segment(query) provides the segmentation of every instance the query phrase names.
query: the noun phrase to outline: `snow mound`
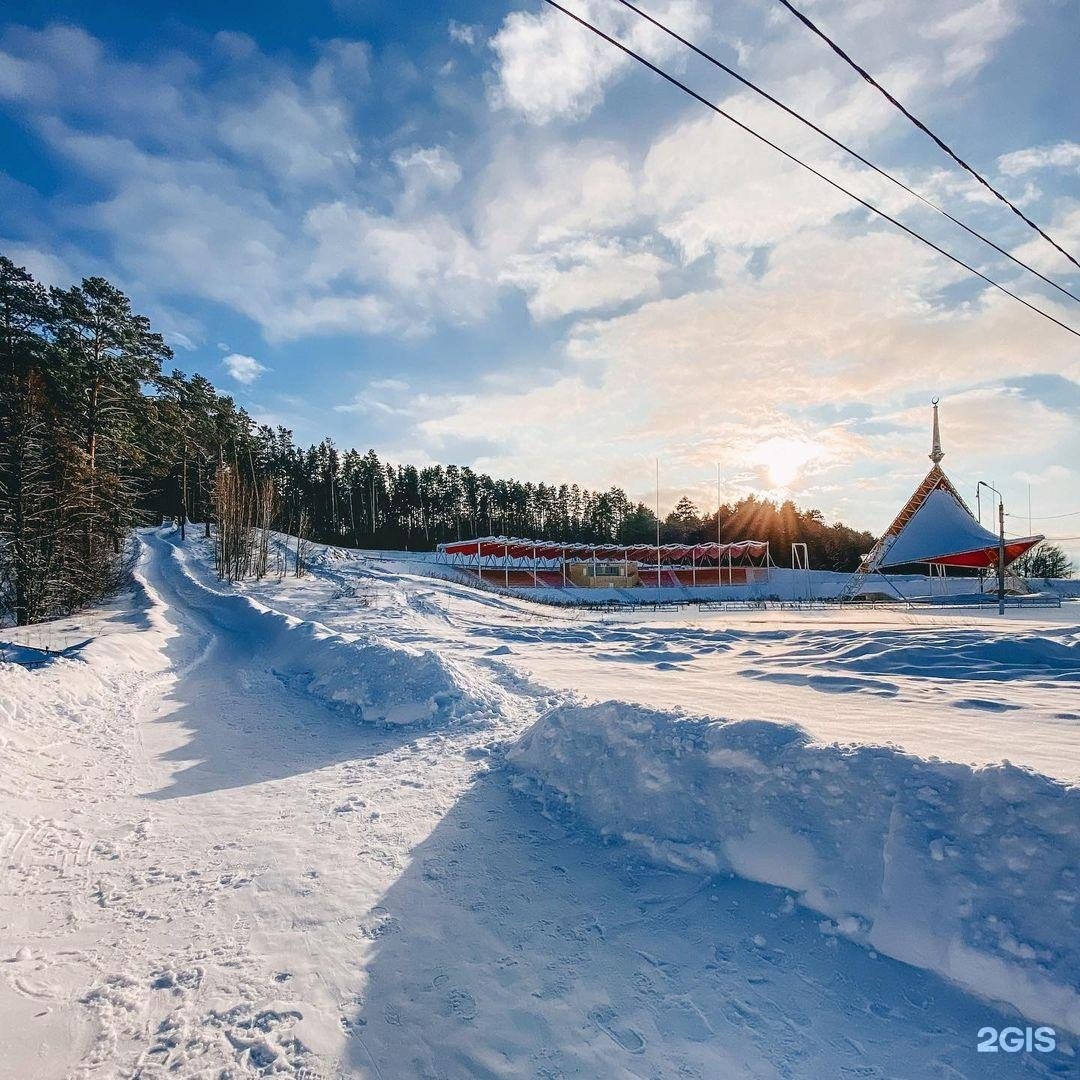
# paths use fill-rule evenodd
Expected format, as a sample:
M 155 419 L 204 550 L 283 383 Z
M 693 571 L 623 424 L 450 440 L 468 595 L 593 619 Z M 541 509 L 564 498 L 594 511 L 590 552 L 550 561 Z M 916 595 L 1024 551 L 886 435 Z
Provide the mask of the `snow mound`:
M 915 635 L 905 630 L 883 630 L 854 636 L 845 631 L 811 631 L 794 635 L 791 649 L 775 654 L 775 662 L 788 665 L 810 664 L 821 668 L 870 674 L 901 675 L 945 679 L 974 679 L 992 681 L 1038 680 L 1080 683 L 1080 628 L 1069 626 L 1053 631 L 987 634 L 981 631 L 965 631 L 954 628 L 935 632 L 924 630 Z
M 433 652 L 381 639 L 351 640 L 330 633 L 325 637 L 311 634 L 311 648 L 297 650 L 284 661 L 274 660 L 274 671 L 290 683 L 304 685 L 308 691 L 326 700 L 355 708 L 364 720 L 391 725 L 420 724 L 463 719 L 476 720 L 494 717 L 498 707 L 488 689 L 470 680 L 460 665 Z
M 515 784 L 550 805 L 573 813 L 592 830 L 633 843 L 651 860 L 694 872 L 727 873 L 792 889 L 804 905 L 827 916 L 822 931 L 842 934 L 887 955 L 941 975 L 980 995 L 1009 1004 L 1031 1019 L 1080 1032 L 1080 790 L 1008 764 L 981 768 L 920 758 L 885 747 L 818 745 L 797 725 L 699 718 L 618 702 L 561 705 L 542 716 L 508 753 L 520 775 Z
M 476 677 L 463 664 L 431 650 L 402 644 L 377 636 L 344 636 L 317 622 L 303 620 L 272 609 L 236 591 L 224 591 L 199 579 L 199 571 L 181 549 L 173 547 L 172 585 L 212 623 L 233 636 L 250 652 L 267 657 L 271 671 L 290 687 L 355 710 L 363 721 L 387 725 L 432 724 L 458 721 L 489 722 L 498 715 L 502 703 L 499 690 Z

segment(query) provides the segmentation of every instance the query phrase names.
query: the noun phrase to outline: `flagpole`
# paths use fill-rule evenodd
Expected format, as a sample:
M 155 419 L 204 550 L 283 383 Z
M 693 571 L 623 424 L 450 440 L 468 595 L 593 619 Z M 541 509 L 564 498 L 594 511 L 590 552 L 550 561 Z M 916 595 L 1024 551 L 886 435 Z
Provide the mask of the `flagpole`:
M 718 544 L 717 560 L 718 588 L 721 583 L 721 538 L 722 534 L 721 529 L 721 464 L 719 460 L 717 463 L 717 546 Z
M 656 457 L 656 541 L 657 563 L 657 587 L 660 588 L 660 538 L 661 534 L 660 527 L 660 468 L 659 457 Z

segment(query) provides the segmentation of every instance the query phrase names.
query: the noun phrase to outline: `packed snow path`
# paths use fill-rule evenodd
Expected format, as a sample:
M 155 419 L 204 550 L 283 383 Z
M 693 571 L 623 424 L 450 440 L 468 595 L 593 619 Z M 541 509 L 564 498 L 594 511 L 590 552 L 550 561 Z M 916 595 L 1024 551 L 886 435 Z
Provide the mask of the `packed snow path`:
M 171 532 L 144 533 L 141 588 L 130 605 L 109 613 L 83 659 L 61 660 L 34 672 L 5 667 L 1 680 L 0 867 L 4 876 L 0 939 L 0 1075 L 13 1078 L 293 1075 L 299 1077 L 898 1077 L 1068 1075 L 1072 1056 L 976 1054 L 977 1031 L 1012 1020 L 928 974 L 873 954 L 823 929 L 781 889 L 658 870 L 621 845 L 602 845 L 572 821 L 549 818 L 511 787 L 502 752 L 554 697 L 454 628 L 446 629 L 448 607 L 511 626 L 519 616 L 513 603 L 377 571 L 370 612 L 352 603 L 353 616 L 457 653 L 458 672 L 494 710 L 439 727 L 389 728 L 360 722 L 354 709 L 309 692 L 297 674 L 281 675 L 281 638 L 265 632 L 244 601 L 210 579 L 196 543 L 182 554 Z M 328 569 L 299 597 L 332 593 L 342 582 Z

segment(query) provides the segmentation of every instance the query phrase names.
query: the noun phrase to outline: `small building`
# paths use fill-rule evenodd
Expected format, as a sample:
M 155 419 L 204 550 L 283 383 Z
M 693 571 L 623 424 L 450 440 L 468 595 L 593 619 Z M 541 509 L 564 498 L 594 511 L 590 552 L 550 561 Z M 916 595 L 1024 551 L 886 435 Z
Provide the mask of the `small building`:
M 636 563 L 627 560 L 609 561 L 594 561 L 571 561 L 568 568 L 571 581 L 573 585 L 586 588 L 628 588 L 639 585 L 639 576 Z

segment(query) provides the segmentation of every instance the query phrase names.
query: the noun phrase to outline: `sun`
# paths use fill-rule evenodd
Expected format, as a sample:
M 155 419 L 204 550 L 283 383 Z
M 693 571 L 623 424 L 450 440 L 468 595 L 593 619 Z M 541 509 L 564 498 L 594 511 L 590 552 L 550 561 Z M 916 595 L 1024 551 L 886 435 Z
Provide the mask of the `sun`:
M 807 464 L 823 455 L 824 449 L 819 443 L 805 439 L 785 437 L 774 437 L 759 445 L 756 452 L 756 460 L 765 469 L 768 480 L 772 487 L 787 488 L 797 479 L 801 471 Z

